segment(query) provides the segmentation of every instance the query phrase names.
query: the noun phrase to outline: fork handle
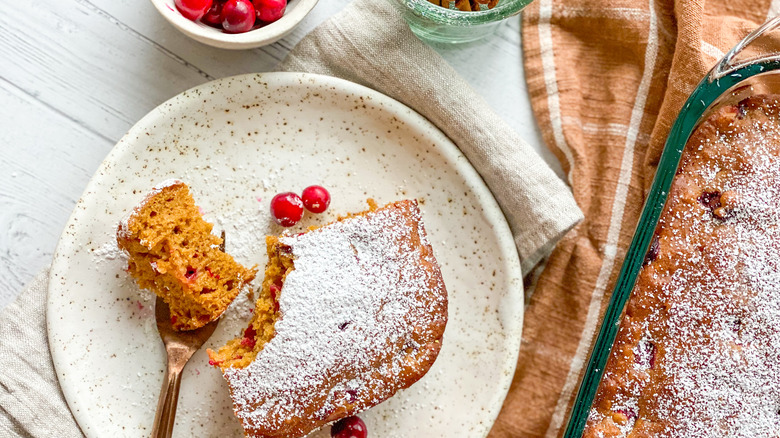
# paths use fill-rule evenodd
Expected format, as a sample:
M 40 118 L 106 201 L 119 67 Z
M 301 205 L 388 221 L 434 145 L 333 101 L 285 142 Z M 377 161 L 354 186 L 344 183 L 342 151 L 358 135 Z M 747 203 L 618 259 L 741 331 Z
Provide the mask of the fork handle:
M 155 417 L 151 438 L 170 438 L 172 435 L 181 381 L 182 368 L 178 367 L 172 367 L 169 361 L 167 368 L 166 375 L 163 381 Z

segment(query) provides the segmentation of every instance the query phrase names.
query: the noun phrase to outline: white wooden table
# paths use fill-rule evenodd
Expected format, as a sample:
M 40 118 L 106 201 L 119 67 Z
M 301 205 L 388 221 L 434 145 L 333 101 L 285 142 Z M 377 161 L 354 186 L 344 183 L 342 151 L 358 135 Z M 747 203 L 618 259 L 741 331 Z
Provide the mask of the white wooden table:
M 20 4 L 11 0 L 0 0 L 7 13 L 0 14 L 0 310 L 12 301 L 37 272 L 49 264 L 61 231 L 93 172 L 112 147 L 137 120 L 159 104 L 182 91 L 213 79 L 242 73 L 270 71 L 307 32 L 344 7 L 350 0 L 323 0 L 291 35 L 275 44 L 255 50 L 233 52 L 216 49 L 192 41 L 169 25 L 146 0 L 44 0 Z M 543 146 L 529 106 L 522 67 L 519 17 L 514 17 L 492 38 L 477 46 L 437 49 L 478 92 L 560 172 L 556 160 Z

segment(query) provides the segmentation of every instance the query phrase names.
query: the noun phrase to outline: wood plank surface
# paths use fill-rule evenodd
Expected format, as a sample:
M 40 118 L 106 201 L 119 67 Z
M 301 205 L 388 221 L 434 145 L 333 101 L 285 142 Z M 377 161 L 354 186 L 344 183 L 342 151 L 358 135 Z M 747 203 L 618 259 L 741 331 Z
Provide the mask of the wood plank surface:
M 297 42 L 312 29 L 348 4 L 348 0 L 323 0 L 289 36 L 271 46 L 245 51 L 225 51 L 196 43 L 169 25 L 146 0 L 42 0 L 38 6 L 26 8 L 24 21 L 14 14 L 0 15 L 0 139 L 0 310 L 13 300 L 38 271 L 48 265 L 64 224 L 91 175 L 118 139 L 141 117 L 165 100 L 193 86 L 215 79 L 242 73 L 272 70 Z M 556 161 L 543 147 L 532 116 L 523 77 L 518 16 L 512 19 L 493 37 L 478 46 L 436 48 L 476 90 L 558 170 Z M 11 11 L 12 0 L 0 0 Z

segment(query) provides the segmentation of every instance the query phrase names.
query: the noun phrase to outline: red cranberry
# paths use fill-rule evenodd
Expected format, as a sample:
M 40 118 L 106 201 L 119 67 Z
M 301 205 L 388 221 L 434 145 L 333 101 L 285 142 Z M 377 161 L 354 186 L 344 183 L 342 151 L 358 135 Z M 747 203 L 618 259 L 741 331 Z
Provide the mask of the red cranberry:
M 742 321 L 740 317 L 734 317 L 731 322 L 731 326 L 732 330 L 736 333 L 739 333 L 740 329 L 741 329 Z
M 270 284 L 269 290 L 271 297 L 274 302 L 274 310 L 275 312 L 279 310 L 279 303 L 277 298 L 281 289 L 281 285 L 272 284 L 271 286 Z
M 212 5 L 212 0 L 175 0 L 175 4 L 180 13 L 186 18 L 195 21 L 203 17 Z
M 222 8 L 222 26 L 225 32 L 230 33 L 242 33 L 251 30 L 255 22 L 255 10 L 253 4 L 248 0 L 228 0 Z
M 285 11 L 287 3 L 287 0 L 253 0 L 254 5 L 257 12 L 257 19 L 264 22 L 269 23 L 276 21 L 282 17 Z
M 625 408 L 621 408 L 623 409 L 618 409 L 614 412 L 622 414 L 627 417 L 628 421 L 630 422 L 634 420 L 638 417 L 638 414 L 635 409 Z
M 365 424 L 358 416 L 350 416 L 352 417 L 347 417 L 340 420 L 333 425 L 331 429 L 331 438 L 367 438 L 367 429 Z
M 654 234 L 652 238 L 651 243 L 645 257 L 644 263 L 642 264 L 646 265 L 651 263 L 657 259 L 659 254 L 660 248 L 660 238 L 658 234 Z
M 652 341 L 644 340 L 640 341 L 635 352 L 635 363 L 645 368 L 652 369 L 655 367 L 656 353 L 656 346 Z
M 276 300 L 277 297 L 280 290 L 280 289 L 277 285 L 273 284 L 269 287 L 269 291 L 272 299 L 275 300 Z
M 313 213 L 322 213 L 327 209 L 330 203 L 330 195 L 326 189 L 317 185 L 311 186 L 304 189 L 302 193 L 302 197 L 303 203 L 307 210 L 311 211 Z
M 215 27 L 222 28 L 222 9 L 224 5 L 225 1 L 223 0 L 216 0 L 203 16 L 201 20 L 206 24 Z
M 705 191 L 698 197 L 698 201 L 703 205 L 711 210 L 721 207 L 721 192 L 717 190 L 713 191 Z
M 289 227 L 294 225 L 302 218 L 304 205 L 302 199 L 296 194 L 291 192 L 279 193 L 272 199 L 270 207 L 272 216 L 278 224 L 284 227 Z
M 750 104 L 749 102 L 749 98 L 747 98 L 740 101 L 737 105 L 737 118 L 742 119 L 747 115 L 748 105 Z
M 209 276 L 218 280 L 222 277 L 218 274 L 214 274 L 208 266 L 206 266 L 205 269 Z
M 253 326 L 253 325 L 250 324 L 245 330 L 243 334 L 245 339 L 246 338 L 255 338 L 257 333 Z

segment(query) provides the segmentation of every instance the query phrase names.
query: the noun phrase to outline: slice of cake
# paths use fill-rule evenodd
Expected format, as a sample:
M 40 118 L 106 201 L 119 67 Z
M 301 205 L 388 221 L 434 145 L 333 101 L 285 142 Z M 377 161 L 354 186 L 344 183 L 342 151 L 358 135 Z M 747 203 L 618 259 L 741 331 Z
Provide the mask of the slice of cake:
M 326 424 L 374 406 L 417 381 L 428 371 L 439 353 L 447 318 L 447 295 L 440 271 L 427 238 L 416 201 L 406 200 L 378 208 L 371 202 L 372 209 L 301 234 L 266 238 L 269 260 L 252 321 L 241 337 L 231 341 L 217 352 L 209 351 L 210 363 L 220 367 L 229 386 L 236 414 L 242 423 L 247 437 L 285 438 L 301 437 Z
M 173 327 L 177 330 L 190 330 L 198 328 L 218 318 L 237 295 L 242 286 L 253 279 L 256 273 L 256 268 L 247 269 L 235 262 L 232 257 L 218 249 L 223 240 L 211 234 L 213 225 L 204 220 L 185 183 L 177 180 L 169 180 L 155 187 L 120 223 L 117 233 L 117 243 L 129 256 L 128 272 L 133 276 L 141 287 L 153 291 L 169 305 Z

